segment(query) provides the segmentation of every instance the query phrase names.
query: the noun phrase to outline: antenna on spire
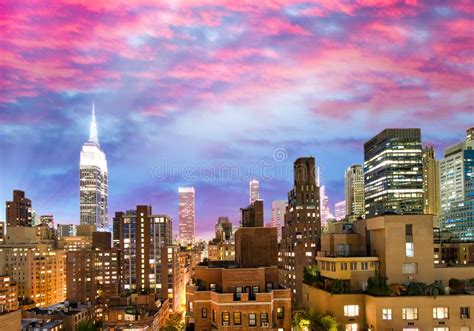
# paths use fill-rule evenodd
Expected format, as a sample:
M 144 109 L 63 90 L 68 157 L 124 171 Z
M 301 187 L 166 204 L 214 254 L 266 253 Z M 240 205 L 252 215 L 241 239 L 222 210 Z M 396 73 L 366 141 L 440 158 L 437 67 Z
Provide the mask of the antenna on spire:
M 97 129 L 95 114 L 95 104 L 93 99 L 92 104 L 92 116 L 90 126 L 90 130 L 89 141 L 97 144 L 98 145 L 99 145 Z

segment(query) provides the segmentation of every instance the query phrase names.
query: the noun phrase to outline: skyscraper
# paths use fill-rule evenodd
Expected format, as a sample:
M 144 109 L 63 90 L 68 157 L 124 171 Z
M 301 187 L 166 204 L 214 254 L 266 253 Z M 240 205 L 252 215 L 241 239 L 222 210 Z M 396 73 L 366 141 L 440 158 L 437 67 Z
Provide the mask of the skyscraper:
M 170 307 L 176 308 L 179 303 L 179 272 L 178 247 L 172 244 L 172 221 L 167 215 L 153 215 L 151 206 L 139 205 L 136 209 L 125 212 L 116 212 L 113 221 L 113 237 L 114 247 L 119 248 L 122 255 L 122 278 L 123 290 L 141 291 L 143 290 L 157 293 L 163 299 L 170 298 Z
M 260 199 L 259 188 L 259 181 L 254 179 L 249 182 L 249 205 L 252 205 L 256 200 Z
M 343 220 L 346 216 L 346 201 L 344 200 L 341 201 L 336 203 L 335 206 L 335 217 L 337 221 Z
M 347 168 L 345 172 L 345 196 L 346 214 L 350 220 L 356 220 L 361 217 L 365 217 L 364 184 L 364 173 L 362 165 L 355 164 Z
M 282 238 L 282 227 L 284 224 L 284 217 L 286 210 L 287 205 L 288 207 L 288 202 L 284 200 L 276 200 L 272 202 L 271 226 L 277 228 L 277 236 L 278 242 L 280 242 Z
M 435 158 L 435 152 L 433 146 L 429 146 L 425 148 L 424 147 L 422 156 L 423 164 L 423 184 L 424 206 L 424 213 L 427 214 L 439 215 L 440 211 L 440 195 L 439 172 L 439 162 Z
M 95 107 L 93 102 L 92 107 L 92 118 L 90 126 L 89 140 L 83 146 L 80 155 L 80 223 L 85 224 L 96 225 L 98 229 L 104 229 L 108 227 L 108 179 L 107 162 L 105 154 L 100 147 L 98 137 L 95 113 Z
M 32 226 L 33 219 L 32 216 L 32 209 L 31 200 L 25 197 L 25 192 L 20 190 L 13 190 L 13 201 L 6 201 L 6 219 L 7 227 L 22 226 Z
M 371 217 L 388 212 L 392 212 L 400 214 L 423 214 L 423 179 L 421 133 L 421 129 L 386 129 L 364 144 L 364 172 L 365 194 L 365 210 L 366 216 Z
M 180 243 L 185 244 L 190 244 L 194 242 L 195 238 L 195 192 L 194 187 L 179 187 L 178 191 L 179 195 L 179 239 Z
M 440 162 L 440 187 L 441 209 L 441 220 L 443 228 L 452 232 L 458 239 L 470 241 L 474 239 L 474 127 L 467 130 L 467 136 L 466 140 L 444 150 L 444 157 Z
M 325 186 L 323 185 L 321 186 L 320 187 L 320 209 L 321 221 L 321 225 L 323 228 L 327 228 L 329 220 L 334 218 L 334 216 L 331 211 L 329 207 L 329 198 L 325 193 Z
M 297 305 L 301 303 L 302 297 L 303 269 L 309 265 L 314 265 L 317 252 L 320 246 L 321 230 L 320 199 L 320 192 L 319 187 L 316 182 L 315 169 L 315 159 L 311 157 L 298 158 L 294 163 L 294 184 L 292 189 L 288 194 L 288 205 L 285 217 L 285 223 L 282 229 L 282 239 L 280 245 L 279 257 L 280 279 L 281 284 L 288 288 L 292 288 L 293 299 Z

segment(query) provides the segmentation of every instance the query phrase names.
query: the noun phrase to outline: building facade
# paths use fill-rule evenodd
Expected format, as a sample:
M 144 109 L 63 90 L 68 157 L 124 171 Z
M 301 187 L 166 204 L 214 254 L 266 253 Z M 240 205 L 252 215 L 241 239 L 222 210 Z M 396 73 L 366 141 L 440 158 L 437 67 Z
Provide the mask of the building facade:
M 249 205 L 253 204 L 255 201 L 260 199 L 260 189 L 259 181 L 255 179 L 251 179 L 249 183 Z
M 357 220 L 358 218 L 365 217 L 365 209 L 364 186 L 364 171 L 362 165 L 355 164 L 347 168 L 345 172 L 345 192 L 346 214 L 350 220 Z
M 280 242 L 282 237 L 282 228 L 284 224 L 284 218 L 286 210 L 288 203 L 286 200 L 276 200 L 272 202 L 271 228 L 272 227 L 278 228 L 277 229 L 277 234 L 278 242 Z
M 185 245 L 192 244 L 195 240 L 195 192 L 194 187 L 181 187 L 178 189 L 179 199 L 179 239 L 180 243 Z
M 13 201 L 6 201 L 6 221 L 7 227 L 24 226 L 33 226 L 32 205 L 31 200 L 25 197 L 25 192 L 20 190 L 13 190 Z
M 83 146 L 80 155 L 80 224 L 96 225 L 98 229 L 108 229 L 108 175 L 106 155 L 102 150 L 99 143 L 95 115 L 95 107 L 93 103 L 92 108 L 92 119 L 90 125 L 90 132 L 88 141 Z
M 423 214 L 423 171 L 422 156 L 421 129 L 386 129 L 364 144 L 364 174 L 365 196 L 365 213 L 367 217 L 381 215 L 387 212 L 402 214 Z
M 451 232 L 460 240 L 469 241 L 474 241 L 474 137 L 474 128 L 467 129 L 467 136 L 466 140 L 448 148 L 444 152 L 444 157 L 440 162 L 440 188 L 441 210 L 441 224 L 442 228 Z
M 16 283 L 16 281 L 9 276 L 0 276 L 0 313 L 5 312 L 14 311 L 19 308 L 18 295 L 18 289 Z
M 242 227 L 264 227 L 264 215 L 263 200 L 256 200 L 246 208 L 241 208 L 241 223 Z
M 294 302 L 298 306 L 301 302 L 303 275 L 304 268 L 315 263 L 316 253 L 320 246 L 321 230 L 320 197 L 319 187 L 316 182 L 315 169 L 315 159 L 312 157 L 298 158 L 294 163 L 294 185 L 292 190 L 288 194 L 288 206 L 285 215 L 285 223 L 282 229 L 282 238 L 278 257 L 280 274 L 280 284 L 287 288 L 291 289 Z
M 335 205 L 335 218 L 337 222 L 346 218 L 346 202 L 344 199 L 343 201 L 337 202 Z
M 435 152 L 433 146 L 428 146 L 423 149 L 422 159 L 423 161 L 423 185 L 424 207 L 424 213 L 427 214 L 440 215 L 440 201 L 439 162 L 435 158 Z

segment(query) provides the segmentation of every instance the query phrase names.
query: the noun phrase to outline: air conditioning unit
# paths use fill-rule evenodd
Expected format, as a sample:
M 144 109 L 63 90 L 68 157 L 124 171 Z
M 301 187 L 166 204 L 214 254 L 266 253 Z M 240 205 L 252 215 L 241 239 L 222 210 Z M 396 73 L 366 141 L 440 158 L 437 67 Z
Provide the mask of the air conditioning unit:
M 262 322 L 261 325 L 262 327 L 267 328 L 269 327 L 269 323 L 267 322 Z
M 460 318 L 462 319 L 466 319 L 469 317 L 466 315 L 461 315 Z
M 224 321 L 223 323 L 222 321 L 222 325 L 225 326 L 229 326 L 229 322 Z

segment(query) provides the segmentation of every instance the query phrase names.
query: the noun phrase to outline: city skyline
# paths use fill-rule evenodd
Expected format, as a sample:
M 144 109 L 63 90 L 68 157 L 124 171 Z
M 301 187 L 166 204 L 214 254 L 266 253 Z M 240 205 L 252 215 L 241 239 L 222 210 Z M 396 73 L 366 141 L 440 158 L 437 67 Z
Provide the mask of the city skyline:
M 7 160 L 0 165 L 1 183 L 0 200 L 8 201 L 14 188 L 26 191 L 38 215 L 53 214 L 56 223 L 79 223 L 78 165 L 80 148 L 87 139 L 91 100 L 95 99 L 102 147 L 107 155 L 109 166 L 109 218 L 116 211 L 135 208 L 136 204 L 151 204 L 156 211 L 173 217 L 175 230 L 178 222 L 178 186 L 196 186 L 196 230 L 199 237 L 211 233 L 218 216 L 227 215 L 234 224 L 238 223 L 239 208 L 247 204 L 248 180 L 258 178 L 267 221 L 271 212 L 270 201 L 285 199 L 293 183 L 290 177 L 266 180 L 262 173 L 262 162 L 289 170 L 294 160 L 301 156 L 315 156 L 331 204 L 344 198 L 344 168 L 363 162 L 363 143 L 387 127 L 421 127 L 423 145 L 433 144 L 439 157 L 445 148 L 464 139 L 472 110 L 472 78 L 467 53 L 472 40 L 469 29 L 469 16 L 473 9 L 470 3 L 431 6 L 416 1 L 405 6 L 356 4 L 334 7 L 322 3 L 317 6 L 301 3 L 276 4 L 272 7 L 239 5 L 223 2 L 207 7 L 178 3 L 173 7 L 162 4 L 119 8 L 112 4 L 56 4 L 46 7 L 18 2 L 3 5 L 6 31 L 14 31 L 12 39 L 0 33 L 5 45 L 0 63 L 7 84 L 0 86 L 0 153 Z M 193 180 L 163 175 L 161 165 L 168 169 L 189 166 L 198 171 L 211 167 L 235 166 L 246 178 L 208 181 L 202 176 Z M 149 20 L 160 11 L 162 20 Z M 97 31 L 91 41 L 86 31 Z M 204 208 L 216 202 L 219 208 Z

